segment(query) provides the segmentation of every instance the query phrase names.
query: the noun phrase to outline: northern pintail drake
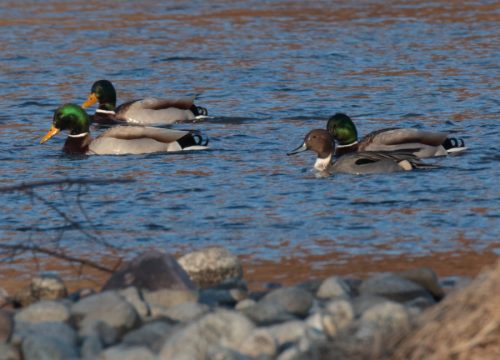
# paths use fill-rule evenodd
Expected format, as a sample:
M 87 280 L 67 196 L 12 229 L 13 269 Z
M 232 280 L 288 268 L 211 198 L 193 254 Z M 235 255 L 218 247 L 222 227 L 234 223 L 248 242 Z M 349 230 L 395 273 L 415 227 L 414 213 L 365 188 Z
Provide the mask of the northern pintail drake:
M 336 153 L 339 156 L 343 154 L 361 151 L 384 151 L 405 150 L 412 149 L 412 153 L 419 158 L 425 158 L 439 156 L 445 156 L 452 153 L 457 153 L 467 150 L 462 139 L 448 137 L 448 133 L 423 131 L 413 128 L 388 128 L 375 131 L 368 134 L 358 141 L 358 136 L 356 127 L 350 117 L 342 113 L 336 113 L 327 121 L 327 129 L 333 137 L 338 142 Z
M 116 126 L 109 129 L 93 140 L 89 131 L 90 122 L 88 114 L 80 106 L 73 104 L 65 104 L 58 108 L 53 117 L 52 127 L 45 136 L 41 139 L 40 144 L 45 142 L 61 131 L 66 130 L 69 134 L 63 148 L 64 152 L 71 154 L 104 155 L 143 154 L 157 152 L 167 152 L 189 150 L 199 150 L 206 149 L 208 141 L 199 131 L 189 131 L 139 126 Z
M 84 109 L 98 102 L 99 105 L 95 113 L 92 117 L 92 122 L 100 124 L 116 124 L 120 123 L 138 125 L 165 125 L 180 121 L 194 120 L 205 117 L 209 114 L 205 108 L 194 105 L 194 97 L 183 97 L 171 99 L 161 99 L 150 97 L 138 100 L 130 101 L 116 107 L 116 91 L 112 83 L 107 80 L 98 80 L 92 86 L 91 91 L 87 99 L 82 105 Z
M 333 160 L 333 156 L 335 152 L 335 143 L 333 138 L 327 130 L 323 129 L 315 129 L 306 134 L 302 145 L 288 153 L 287 155 L 291 155 L 310 150 L 316 153 L 317 157 L 314 168 L 321 172 L 336 173 L 367 174 L 406 171 L 416 168 L 433 168 L 434 166 L 421 163 L 417 158 L 409 152 L 401 151 L 396 151 L 360 152 L 347 154 L 340 156 Z

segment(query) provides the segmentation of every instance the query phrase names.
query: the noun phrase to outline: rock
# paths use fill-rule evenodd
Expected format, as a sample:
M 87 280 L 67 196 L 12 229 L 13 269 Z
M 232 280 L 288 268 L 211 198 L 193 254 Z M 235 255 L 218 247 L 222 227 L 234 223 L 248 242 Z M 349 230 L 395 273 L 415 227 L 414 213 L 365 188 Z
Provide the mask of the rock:
M 405 303 L 406 307 L 418 309 L 419 312 L 423 311 L 431 306 L 436 304 L 436 301 L 427 297 L 419 297 Z
M 104 352 L 103 351 L 97 359 L 100 360 L 157 360 L 156 356 L 147 348 L 138 346 L 134 347 L 125 347 L 120 345 L 106 349 Z
M 206 288 L 232 278 L 241 278 L 243 274 L 242 267 L 237 257 L 224 248 L 220 247 L 209 247 L 184 255 L 179 259 L 179 263 L 189 275 L 192 280 L 201 288 Z
M 96 334 L 85 337 L 82 344 L 80 352 L 82 360 L 92 360 L 96 359 L 103 349 L 103 344 L 102 344 L 98 335 Z
M 290 313 L 298 316 L 303 317 L 307 316 L 309 310 L 313 304 L 313 295 L 306 290 L 296 287 L 288 287 L 275 290 L 267 294 L 260 302 L 269 302 L 278 304 L 282 306 L 286 311 Z
M 264 356 L 274 357 L 277 353 L 278 349 L 278 345 L 274 337 L 269 330 L 262 328 L 255 328 L 243 342 L 239 348 L 239 352 L 245 355 L 247 355 L 253 358 L 257 357 Z
M 22 344 L 28 337 L 39 336 L 49 337 L 57 340 L 58 342 L 63 343 L 71 347 L 75 347 L 77 343 L 77 335 L 74 329 L 67 324 L 62 322 L 43 322 L 39 323 L 26 323 L 21 328 L 17 322 L 16 324 L 15 332 L 12 339 L 12 344 Z
M 388 300 L 385 298 L 380 296 L 370 295 L 361 295 L 352 299 L 352 304 L 354 311 L 354 316 L 359 317 L 368 309 L 372 307 L 381 303 L 384 303 Z
M 166 341 L 160 353 L 159 359 L 174 359 L 204 360 L 210 350 L 219 346 L 225 347 L 233 350 L 237 350 L 241 344 L 249 335 L 255 327 L 253 323 L 237 312 L 226 310 L 217 310 L 188 325 L 184 328 L 178 331 Z
M 279 360 L 301 360 L 305 359 L 312 360 L 320 359 L 319 354 L 318 347 L 306 336 L 302 337 L 294 344 L 281 353 L 276 359 Z
M 0 343 L 9 341 L 14 328 L 13 316 L 11 313 L 0 309 Z
M 124 332 L 133 328 L 139 321 L 139 317 L 134 307 L 115 291 L 107 291 L 83 299 L 76 303 L 71 308 L 71 317 L 79 326 L 81 335 L 91 335 L 97 322 L 101 322 L 115 329 L 120 333 Z
M 89 288 L 80 288 L 67 296 L 66 299 L 72 302 L 76 302 L 86 297 L 96 294 L 96 290 Z
M 439 283 L 438 278 L 436 274 L 432 269 L 425 267 L 413 269 L 397 272 L 395 274 L 401 277 L 414 282 L 420 285 L 429 292 L 431 293 L 435 300 L 439 300 L 443 298 L 445 294 Z
M 151 292 L 147 291 L 143 291 L 143 297 L 146 302 L 150 305 L 159 305 L 166 308 L 174 306 L 188 302 L 196 302 L 198 298 L 198 294 L 196 291 L 188 290 L 179 290 L 164 289 Z
M 76 347 L 74 347 L 65 342 L 51 336 L 46 336 L 43 334 L 34 334 L 29 336 L 23 341 L 21 349 L 22 349 L 23 360 L 64 360 L 77 359 L 79 358 Z
M 61 279 L 57 274 L 49 273 L 45 273 L 33 278 L 30 284 L 23 288 L 17 293 L 14 296 L 14 302 L 24 307 L 41 300 L 57 300 L 63 298 L 67 295 L 67 291 L 63 281 Z
M 141 318 L 145 318 L 150 314 L 150 310 L 148 305 L 144 300 L 143 302 L 142 296 L 138 289 L 134 287 L 128 287 L 128 288 L 118 291 L 119 294 L 134 307 L 136 311 Z
M 252 360 L 251 358 L 236 351 L 219 346 L 215 346 L 217 347 L 210 348 L 206 356 L 206 360 Z M 258 360 L 270 360 L 269 358 L 259 357 Z M 185 360 L 190 360 L 189 358 Z
M 208 313 L 210 309 L 207 305 L 194 302 L 188 302 L 171 307 L 167 308 L 162 314 L 173 320 L 180 322 L 188 322 L 192 320 L 196 319 Z
M 373 336 L 374 332 L 379 332 L 383 334 L 387 334 L 392 332 L 403 333 L 409 330 L 411 325 L 409 313 L 403 305 L 390 301 L 385 302 L 374 306 L 365 311 L 362 315 L 361 320 L 361 324 L 356 335 L 359 338 Z
M 372 295 L 381 296 L 390 300 L 401 302 L 405 302 L 420 297 L 425 297 L 432 298 L 430 293 L 420 285 L 414 282 L 389 273 L 381 273 L 373 276 L 366 280 L 360 285 L 359 290 L 361 295 Z
M 175 328 L 175 326 L 165 321 L 157 320 L 144 325 L 140 328 L 129 332 L 122 338 L 122 344 L 128 346 L 144 346 L 150 349 L 156 353 L 160 351 L 162 346 L 168 337 L 172 335 Z
M 322 279 L 310 279 L 312 280 L 307 280 L 297 285 L 296 286 L 305 290 L 311 293 L 312 294 L 316 294 L 324 280 Z
M 274 303 L 270 302 L 260 302 L 253 306 L 246 307 L 240 310 L 242 314 L 246 315 L 250 319 L 258 325 L 261 326 L 269 325 L 286 321 L 290 320 L 294 320 L 297 318 L 288 312 L 279 304 Z
M 133 286 L 141 290 L 155 291 L 164 289 L 179 290 L 195 290 L 195 287 L 187 274 L 175 259 L 171 255 L 155 252 L 157 251 L 150 251 L 142 254 L 120 267 L 110 278 L 104 286 L 102 290 L 122 289 Z
M 21 360 L 21 355 L 18 349 L 12 345 L 7 343 L 1 342 L 0 340 L 0 360 Z
M 353 321 L 355 317 L 354 309 L 352 305 L 349 301 L 343 300 L 335 300 L 331 301 L 325 305 L 325 311 L 329 316 L 324 317 L 322 321 L 328 335 L 332 337 L 349 326 Z M 330 326 L 335 325 L 335 330 Z
M 0 287 L 0 309 L 1 309 L 8 304 L 10 304 L 11 300 L 9 295 L 7 291 L 4 288 Z
M 253 306 L 257 304 L 257 303 L 255 300 L 251 299 L 243 299 L 236 304 L 235 309 L 240 311 L 246 308 L 252 307 Z
M 68 306 L 61 302 L 55 301 L 41 301 L 28 306 L 25 308 L 18 312 L 15 316 L 15 321 L 18 322 L 37 323 L 40 322 L 64 322 L 68 320 L 70 316 L 70 312 Z
M 234 306 L 237 302 L 246 298 L 246 292 L 242 290 L 238 289 L 232 289 L 228 290 L 224 289 L 206 289 L 200 291 L 200 295 L 199 302 L 211 306 Z
M 317 291 L 316 296 L 321 299 L 331 298 L 338 297 L 342 297 L 349 298 L 351 295 L 351 290 L 348 285 L 343 279 L 336 276 L 332 276 L 324 280 Z
M 285 346 L 287 344 L 293 343 L 302 337 L 306 336 L 307 330 L 307 325 L 305 322 L 297 320 L 292 320 L 277 325 L 269 326 L 264 328 L 275 338 L 278 346 L 281 347 Z

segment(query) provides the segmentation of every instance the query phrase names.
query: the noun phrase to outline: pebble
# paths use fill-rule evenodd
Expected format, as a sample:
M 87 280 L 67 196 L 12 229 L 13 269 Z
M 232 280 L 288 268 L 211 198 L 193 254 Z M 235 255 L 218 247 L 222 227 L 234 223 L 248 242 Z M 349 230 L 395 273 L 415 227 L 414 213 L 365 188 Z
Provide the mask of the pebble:
M 134 307 L 115 291 L 108 291 L 87 297 L 76 303 L 71 308 L 71 317 L 76 321 L 80 328 L 83 335 L 89 335 L 93 330 L 94 325 L 98 322 L 102 322 L 115 329 L 121 333 L 133 328 L 139 321 L 139 317 Z
M 324 280 L 321 284 L 316 294 L 317 297 L 321 299 L 325 299 L 337 297 L 341 297 L 350 298 L 351 296 L 351 290 L 348 284 L 341 278 L 336 276 L 332 276 Z
M 77 348 L 65 342 L 51 336 L 47 336 L 43 334 L 33 334 L 24 339 L 21 347 L 23 360 L 70 360 L 79 358 Z
M 124 345 L 131 346 L 145 346 L 157 353 L 160 351 L 163 344 L 169 336 L 171 336 L 176 328 L 175 326 L 165 321 L 157 320 L 148 323 L 137 329 L 130 331 L 123 337 L 122 342 Z
M 445 294 L 442 288 L 439 283 L 438 278 L 436 274 L 432 269 L 425 267 L 410 269 L 394 273 L 398 276 L 414 282 L 420 285 L 430 293 L 435 298 L 433 299 L 439 300 L 443 298 Z
M 386 301 L 386 302 L 375 305 L 364 312 L 361 317 L 361 325 L 356 336 L 360 337 L 371 336 L 375 332 L 389 333 L 392 332 L 403 332 L 408 330 L 411 325 L 410 317 L 406 308 L 401 304 L 390 301 Z
M 180 322 L 188 322 L 198 318 L 206 314 L 211 309 L 207 305 L 194 302 L 186 302 L 181 304 L 164 309 L 163 315 L 173 320 Z
M 380 274 L 377 274 L 369 278 L 362 283 L 359 288 L 360 295 L 371 295 L 380 296 L 393 301 L 404 302 L 420 297 L 427 297 L 432 298 L 432 295 L 424 288 L 420 285 L 414 282 L 390 273 L 384 273 Z
M 282 288 L 272 291 L 266 295 L 264 297 L 260 302 L 265 302 L 277 304 L 281 306 L 288 312 L 292 314 L 296 315 L 300 317 L 304 317 L 308 315 L 309 310 L 313 304 L 313 298 L 312 294 L 308 291 L 304 289 L 297 287 L 285 287 L 287 288 Z
M 148 291 L 143 291 L 143 297 L 146 302 L 150 305 L 158 305 L 166 308 L 174 306 L 188 302 L 196 302 L 198 298 L 198 294 L 196 291 L 188 290 L 181 290 L 164 289 L 160 290 L 150 292 Z
M 61 278 L 57 274 L 51 273 L 44 273 L 32 279 L 31 283 L 26 286 L 16 293 L 13 298 L 14 303 L 18 304 L 23 307 L 24 307 L 41 300 L 57 300 L 67 296 L 67 291 L 65 285 Z
M 138 256 L 131 261 L 123 265 L 114 273 L 103 287 L 103 290 L 124 289 L 133 286 L 141 290 L 155 291 L 164 289 L 179 290 L 195 290 L 195 286 L 190 279 L 188 275 L 173 256 L 155 251 L 149 251 Z
M 246 315 L 250 319 L 258 325 L 261 326 L 269 325 L 286 321 L 296 319 L 296 317 L 288 312 L 279 304 L 268 301 L 266 302 L 259 302 L 252 306 L 247 306 L 240 310 L 242 314 Z
M 62 322 L 42 322 L 38 323 L 25 323 L 21 328 L 17 322 L 12 341 L 13 344 L 21 344 L 26 338 L 39 335 L 53 338 L 72 347 L 76 346 L 77 340 L 77 335 L 75 330 L 67 324 Z
M 138 346 L 134 347 L 125 347 L 121 345 L 109 348 L 102 352 L 96 360 L 157 360 L 156 356 L 147 348 Z
M 278 350 L 278 344 L 275 338 L 268 329 L 262 328 L 255 328 L 243 342 L 239 347 L 239 351 L 243 354 L 254 358 L 256 357 L 267 356 L 272 357 L 276 355 Z
M 242 277 L 243 273 L 242 267 L 238 258 L 223 247 L 210 247 L 189 253 L 179 258 L 179 263 L 188 274 L 193 281 L 201 288 L 206 288 L 220 283 L 230 279 L 237 279 Z
M 336 332 L 342 331 L 346 328 L 353 322 L 355 318 L 355 314 L 353 306 L 349 301 L 343 300 L 335 300 L 328 302 L 325 306 L 325 312 L 329 315 L 328 319 L 332 321 L 335 324 Z M 329 336 L 334 336 L 334 334 L 330 332 Z
M 34 323 L 52 321 L 59 321 L 63 322 L 68 320 L 70 316 L 70 312 L 68 306 L 62 302 L 54 301 L 42 301 L 32 304 L 18 312 L 15 316 L 15 322 L 25 322 Z

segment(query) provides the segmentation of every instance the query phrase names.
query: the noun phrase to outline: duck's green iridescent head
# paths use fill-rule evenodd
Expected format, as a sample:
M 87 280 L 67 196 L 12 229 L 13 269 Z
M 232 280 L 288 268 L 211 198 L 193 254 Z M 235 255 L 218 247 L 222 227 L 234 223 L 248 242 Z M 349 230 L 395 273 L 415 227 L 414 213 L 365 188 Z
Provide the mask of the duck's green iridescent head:
M 86 101 L 82 105 L 83 108 L 86 108 L 98 102 L 99 104 L 99 109 L 107 110 L 111 111 L 115 109 L 116 105 L 116 92 L 114 87 L 110 81 L 106 80 L 100 80 L 95 82 L 92 86 L 91 91 Z
M 89 126 L 90 122 L 87 113 L 79 106 L 75 104 L 64 104 L 58 108 L 54 114 L 52 126 L 46 135 L 41 139 L 40 143 L 44 143 L 59 132 L 65 130 L 69 131 L 70 135 L 74 136 L 84 134 L 89 132 Z
M 337 113 L 330 118 L 327 123 L 327 129 L 336 141 L 341 145 L 347 145 L 353 143 L 357 141 L 357 130 L 355 126 L 350 117 L 342 113 Z

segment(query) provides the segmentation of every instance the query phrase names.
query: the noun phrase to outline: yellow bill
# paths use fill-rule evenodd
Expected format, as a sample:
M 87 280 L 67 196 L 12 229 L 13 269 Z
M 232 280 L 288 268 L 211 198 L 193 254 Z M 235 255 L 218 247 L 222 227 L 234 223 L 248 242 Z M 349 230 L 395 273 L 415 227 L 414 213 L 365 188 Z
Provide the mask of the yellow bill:
M 94 104 L 98 101 L 95 93 L 90 93 L 86 101 L 82 104 L 82 108 L 86 108 L 93 105 Z
M 51 128 L 44 137 L 40 140 L 40 144 L 44 143 L 45 142 L 55 135 L 60 131 L 60 129 L 56 128 L 53 123 Z

